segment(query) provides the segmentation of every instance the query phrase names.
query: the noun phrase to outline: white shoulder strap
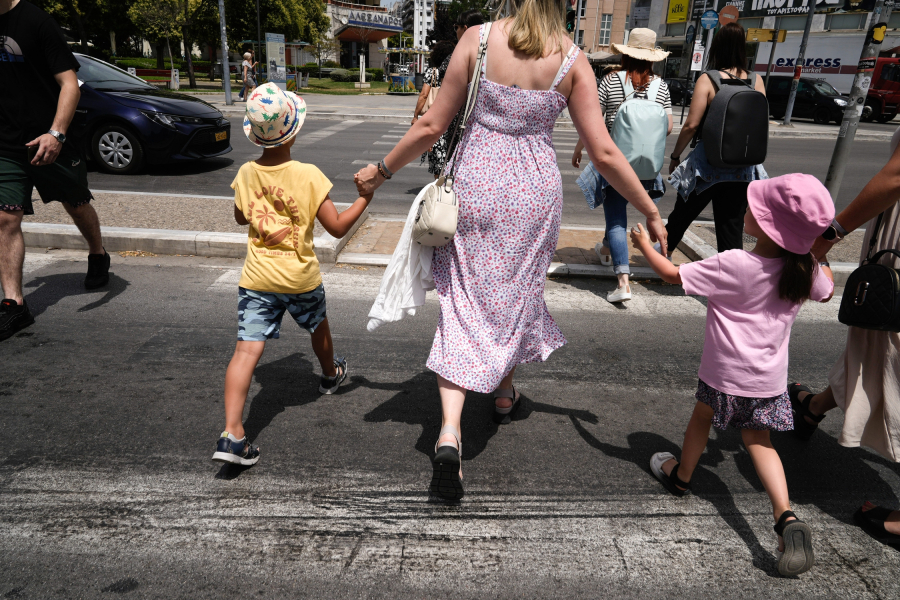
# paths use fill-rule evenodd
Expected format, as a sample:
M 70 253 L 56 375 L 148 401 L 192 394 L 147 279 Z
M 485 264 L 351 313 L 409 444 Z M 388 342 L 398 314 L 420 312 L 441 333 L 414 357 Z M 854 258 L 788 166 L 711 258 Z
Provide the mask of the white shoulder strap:
M 481 67 L 480 71 L 483 76 L 486 72 L 486 62 L 487 44 L 490 33 L 492 22 L 488 22 L 480 26 L 480 49 L 483 45 L 483 53 L 481 56 Z
M 568 64 L 574 54 L 578 48 L 574 43 L 564 57 L 551 86 L 549 89 L 552 91 L 558 86 L 561 81 L 561 79 Z
M 647 96 L 648 100 L 652 101 L 656 101 L 657 95 L 661 86 L 662 79 L 656 76 L 650 83 L 647 92 Z

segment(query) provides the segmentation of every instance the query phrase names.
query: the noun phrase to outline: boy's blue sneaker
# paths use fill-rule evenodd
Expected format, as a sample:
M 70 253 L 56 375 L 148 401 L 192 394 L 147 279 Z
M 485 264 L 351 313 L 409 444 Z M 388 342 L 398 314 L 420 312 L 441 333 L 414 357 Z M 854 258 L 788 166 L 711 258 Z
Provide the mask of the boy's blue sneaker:
M 258 447 L 252 445 L 244 438 L 236 441 L 232 440 L 227 431 L 223 432 L 217 443 L 216 450 L 212 457 L 212 461 L 225 462 L 247 466 L 253 465 L 258 462 L 260 455 Z
M 334 394 L 347 378 L 348 372 L 347 362 L 344 357 L 335 356 L 334 361 L 334 365 L 337 372 L 334 377 L 321 376 L 319 389 L 320 393 L 328 395 Z

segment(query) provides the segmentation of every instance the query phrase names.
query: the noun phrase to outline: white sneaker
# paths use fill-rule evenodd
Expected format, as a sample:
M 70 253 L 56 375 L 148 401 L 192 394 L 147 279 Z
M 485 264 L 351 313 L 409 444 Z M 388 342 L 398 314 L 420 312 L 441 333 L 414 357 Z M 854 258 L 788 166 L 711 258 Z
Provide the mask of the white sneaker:
M 632 294 L 630 290 L 630 286 L 624 286 L 626 287 L 619 288 L 607 294 L 607 301 L 611 303 L 616 303 L 631 300 L 632 298 Z

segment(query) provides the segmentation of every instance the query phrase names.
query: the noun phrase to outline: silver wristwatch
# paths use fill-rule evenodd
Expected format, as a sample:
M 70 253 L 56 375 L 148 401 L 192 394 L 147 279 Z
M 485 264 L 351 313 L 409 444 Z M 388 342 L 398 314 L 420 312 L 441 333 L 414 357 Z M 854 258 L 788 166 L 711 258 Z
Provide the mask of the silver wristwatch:
M 54 137 L 61 143 L 65 143 L 67 138 L 66 135 L 58 131 L 52 129 L 47 132 Z

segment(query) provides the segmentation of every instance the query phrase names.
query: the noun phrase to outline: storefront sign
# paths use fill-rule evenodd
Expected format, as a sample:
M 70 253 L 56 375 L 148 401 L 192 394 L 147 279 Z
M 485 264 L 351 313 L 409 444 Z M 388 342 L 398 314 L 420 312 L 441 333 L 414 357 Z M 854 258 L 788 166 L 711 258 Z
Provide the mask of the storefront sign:
M 667 23 L 671 24 L 674 23 L 681 23 L 687 21 L 688 6 L 689 0 L 669 0 L 669 9 L 667 19 Z
M 733 6 L 738 9 L 741 18 L 752 17 L 786 16 L 799 15 L 804 15 L 808 13 L 809 0 L 718 0 L 718 9 L 720 10 L 726 6 Z M 826 13 L 838 11 L 849 12 L 870 12 L 874 5 L 874 0 L 815 0 L 815 13 Z
M 360 26 L 385 30 L 398 31 L 403 31 L 403 24 L 401 18 L 390 15 L 391 14 L 372 11 L 356 11 L 350 10 L 347 25 L 356 26 Z M 678 0 L 672 0 L 673 2 Z

